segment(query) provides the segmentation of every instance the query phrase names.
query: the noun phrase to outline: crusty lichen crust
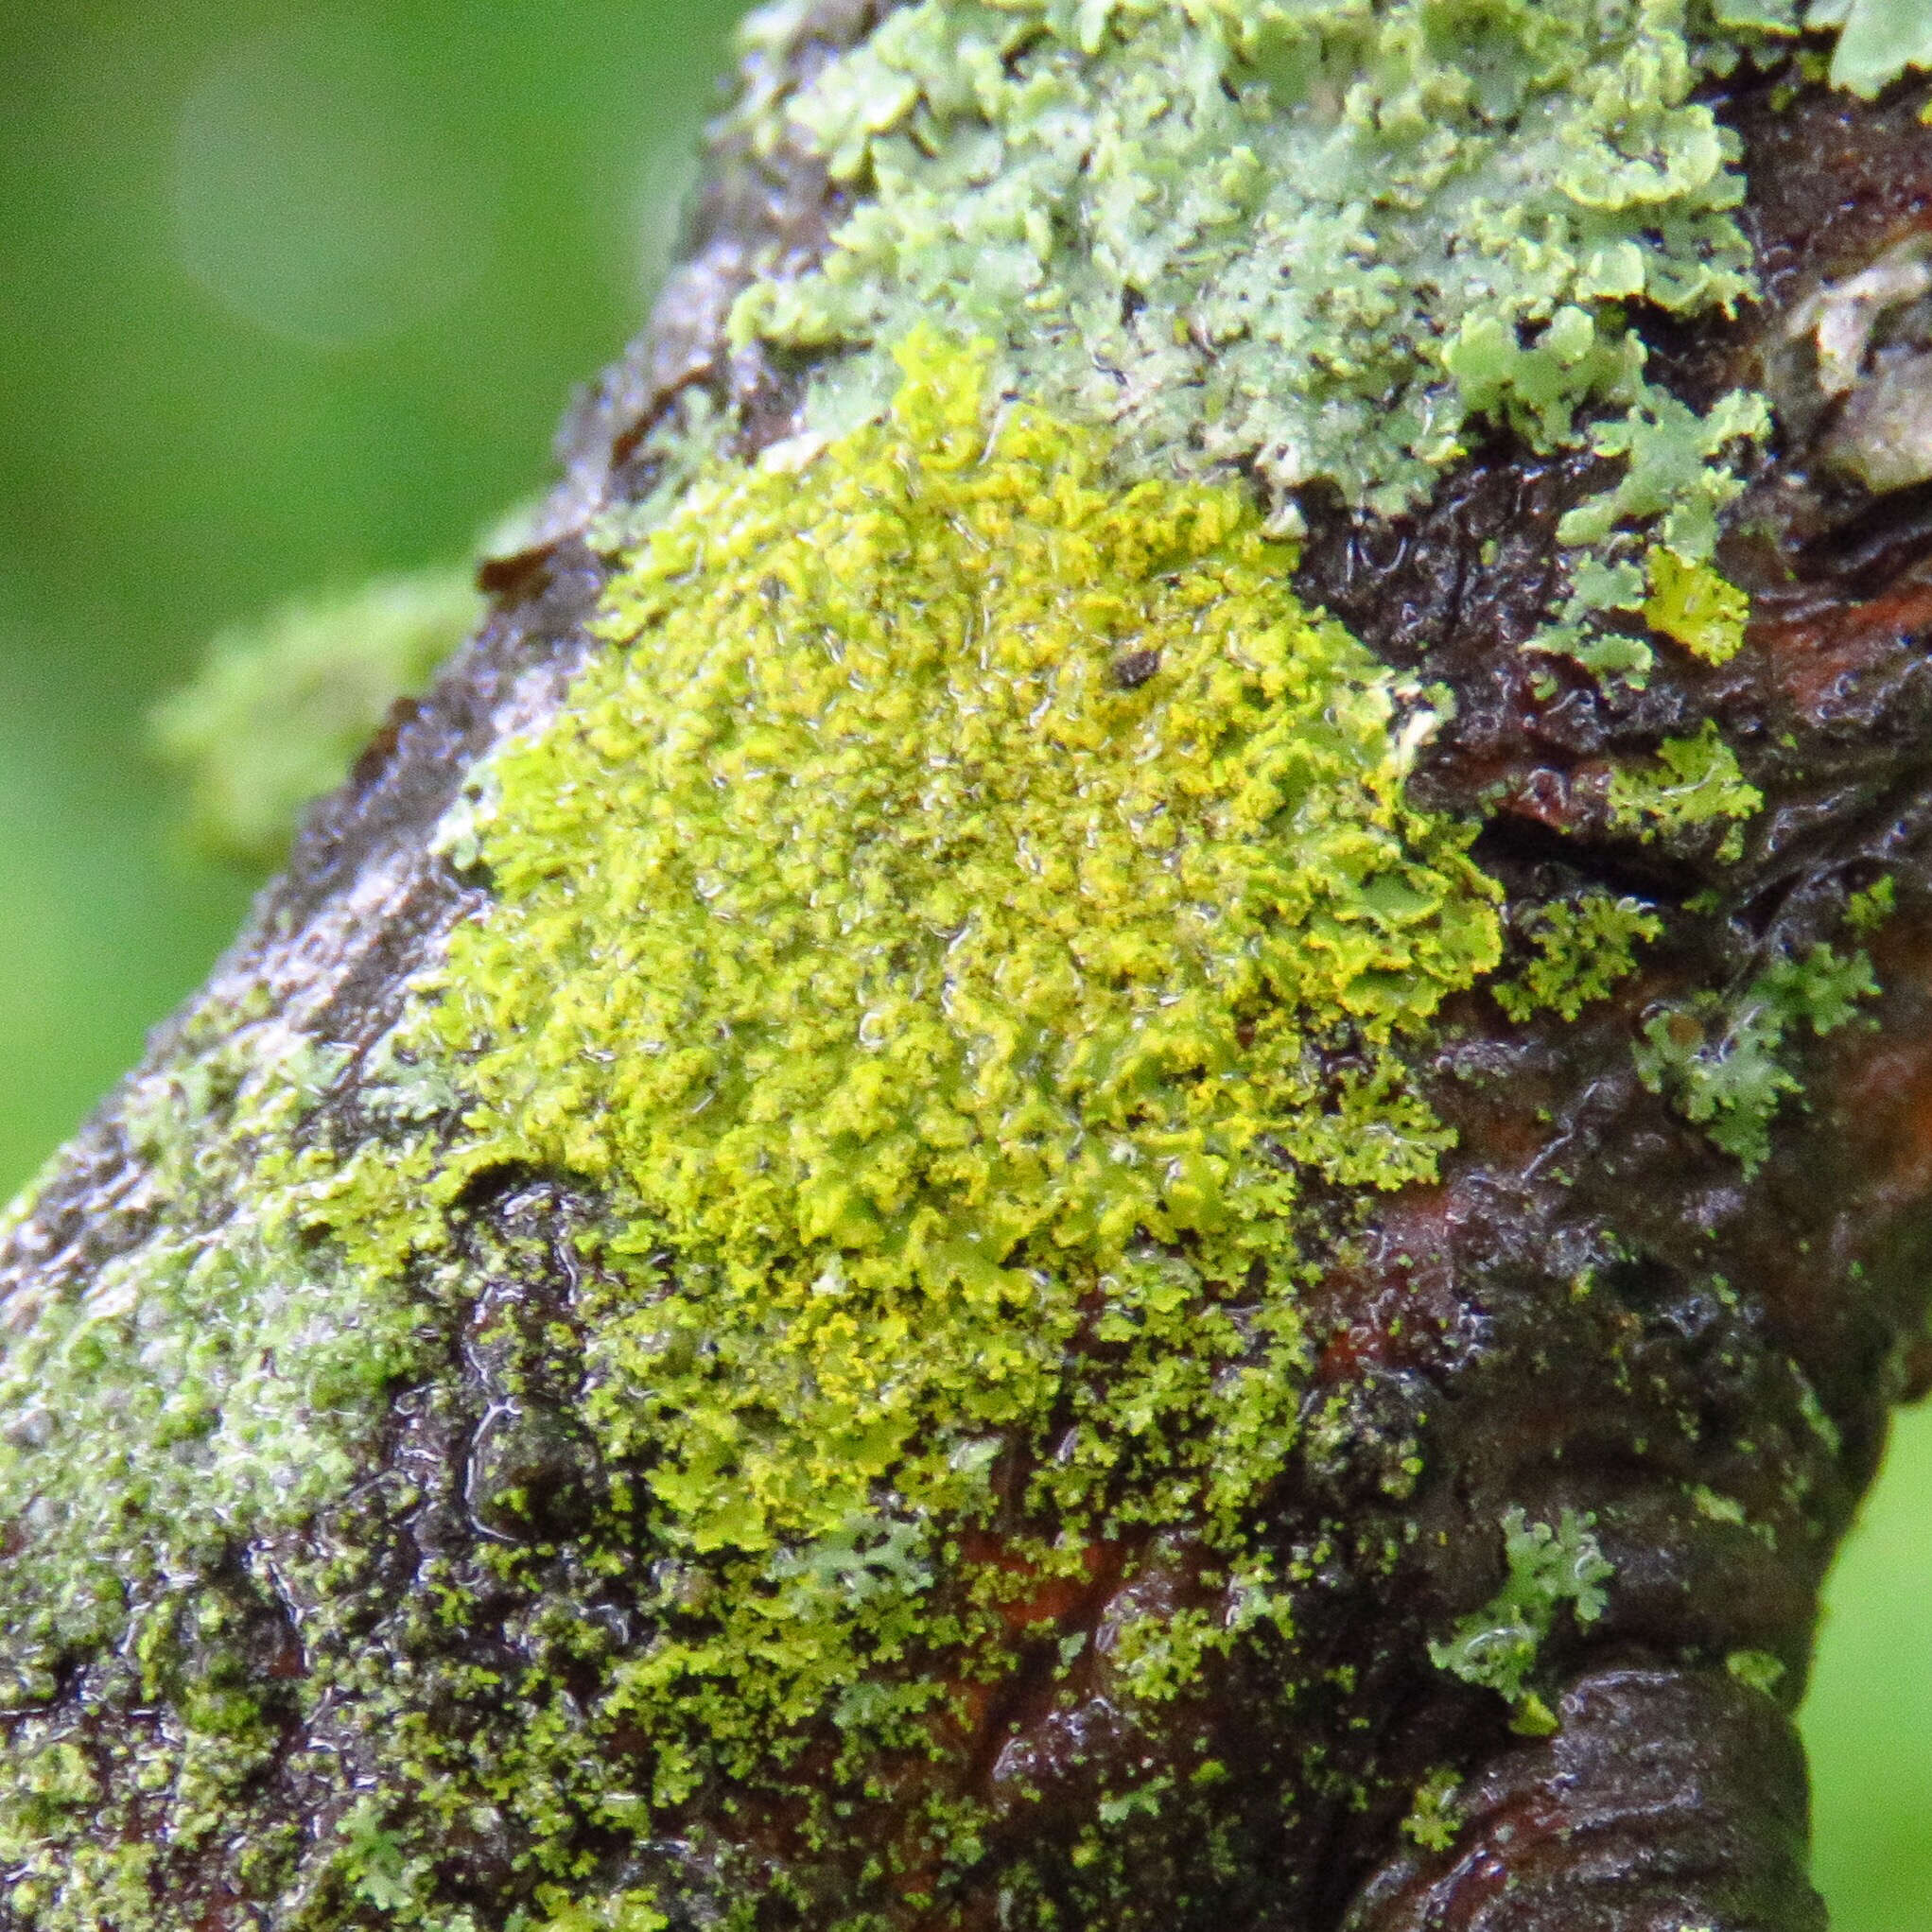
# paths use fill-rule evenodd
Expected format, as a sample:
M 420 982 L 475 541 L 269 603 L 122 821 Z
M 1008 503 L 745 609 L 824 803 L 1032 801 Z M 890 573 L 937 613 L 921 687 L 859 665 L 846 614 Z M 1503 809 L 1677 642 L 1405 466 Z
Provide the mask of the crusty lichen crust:
M 1431 1183 L 1452 1140 L 1423 1077 L 1452 1000 L 1574 1021 L 1627 982 L 1665 920 L 1644 897 L 1589 890 L 1536 907 L 1506 963 L 1500 890 L 1470 856 L 1477 823 L 1420 804 L 1407 782 L 1449 697 L 1400 676 L 1290 590 L 1301 491 L 1385 511 L 1411 504 L 1488 427 L 1624 462 L 1563 518 L 1570 581 L 1538 645 L 1634 687 L 1666 652 L 1718 668 L 1741 648 L 1747 603 L 1714 566 L 1717 523 L 1766 408 L 1740 389 L 1697 412 L 1650 377 L 1627 304 L 1708 319 L 1750 292 L 1733 145 L 1693 92 L 1700 77 L 1774 54 L 1796 22 L 1778 2 L 982 6 L 918 0 L 821 70 L 781 111 L 856 200 L 822 266 L 765 265 L 732 312 L 737 340 L 810 360 L 803 428 L 746 466 L 725 415 L 687 410 L 677 487 L 597 527 L 618 561 L 592 628 L 601 644 L 553 718 L 477 766 L 435 848 L 488 897 L 409 981 L 395 1021 L 354 1070 L 257 997 L 210 996 L 114 1103 L 143 1234 L 78 1288 L 5 1303 L 0 1917 L 40 1932 L 168 1932 L 234 1906 L 287 1928 L 400 1925 L 530 1928 L 939 1924 L 1001 1823 L 952 1765 L 983 1743 L 1004 1682 L 1097 1670 L 1123 1717 L 1173 1746 L 1147 1775 L 1093 1790 L 1063 1855 L 1084 1910 L 1136 1924 L 1126 1844 L 1167 1846 L 1186 1874 L 1240 1862 L 1219 1797 L 1233 1773 L 1189 1728 L 1197 1675 L 1294 1639 L 1290 1589 L 1337 1559 L 1331 1531 L 1289 1555 L 1256 1527 L 1297 1443 L 1372 1434 L 1353 1395 L 1319 1386 L 1302 1302 L 1384 1192 Z M 1765 1161 L 1797 1037 L 1846 1029 L 1878 984 L 1849 941 L 1650 1015 L 1624 1062 L 1749 1175 Z M 1547 1732 L 1539 1646 L 1603 1614 L 1611 1568 L 1582 1517 L 1498 1520 L 1511 1582 L 1434 1642 L 1435 1665 Z M 1612 832 L 1725 866 L 1763 798 L 1712 721 L 1596 776 Z M 1093 1585 L 1163 1570 L 1086 1661 L 1053 1618 Z M 1312 1749 L 1283 1769 L 1276 1825 L 1306 1796 L 1362 1809 L 1390 1795 Z M 1375 1436 L 1378 1496 L 1400 1505 L 1425 1474 L 1413 1417 Z M 1002 1924 L 1049 1926 L 1060 1898 L 1016 1855 L 1002 1870 Z M 1400 1794 L 1419 1847 L 1453 1840 L 1454 1773 Z M 460 1534 L 435 1470 L 467 1441 Z M 1780 1660 L 1740 1648 L 1734 1677 L 1768 1697 Z M 1346 1705 L 1350 1665 L 1282 1691 Z M 1415 1523 L 1350 1558 L 1386 1575 Z M 476 1418 L 450 1392 L 457 1361 L 491 1393 Z M 1890 910 L 1878 885 L 1846 912 L 1860 937 Z

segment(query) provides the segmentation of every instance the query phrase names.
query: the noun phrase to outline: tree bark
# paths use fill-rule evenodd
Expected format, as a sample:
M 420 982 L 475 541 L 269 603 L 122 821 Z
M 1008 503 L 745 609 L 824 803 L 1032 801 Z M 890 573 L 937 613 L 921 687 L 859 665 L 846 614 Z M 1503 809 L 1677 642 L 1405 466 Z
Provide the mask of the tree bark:
M 700 394 L 731 430 L 715 461 L 744 467 L 803 436 L 811 358 L 727 330 L 733 302 L 760 278 L 803 276 L 864 196 L 804 139 L 719 135 L 688 246 L 648 332 L 572 414 L 560 445 L 566 475 L 530 548 L 488 565 L 489 620 L 424 701 L 400 705 L 196 1001 L 37 1183 L 0 1248 L 0 1310 L 17 1364 L 5 1464 L 9 1762 L 0 1806 L 0 1925 L 709 1924 L 1347 1926 L 1353 1932 L 1807 1932 L 1824 1918 L 1807 1882 L 1804 1767 L 1794 1732 L 1827 1564 L 1880 1460 L 1889 1405 L 1925 1387 L 1932 1096 L 1932 483 L 1861 482 L 1824 460 L 1848 406 L 1811 392 L 1804 304 L 1932 236 L 1932 137 L 1915 81 L 1862 103 L 1787 71 L 1742 69 L 1709 92 L 1738 140 L 1762 298 L 1735 320 L 1640 315 L 1654 374 L 1699 410 L 1734 387 L 1767 388 L 1782 412 L 1719 555 L 1752 604 L 1743 648 L 1722 664 L 1664 651 L 1641 688 L 1523 648 L 1562 601 L 1561 519 L 1617 476 L 1617 457 L 1488 430 L 1407 513 L 1379 515 L 1312 486 L 1294 587 L 1394 669 L 1454 695 L 1410 781 L 1419 807 L 1471 823 L 1520 978 L 1549 908 L 1597 895 L 1647 907 L 1660 934 L 1627 975 L 1575 1010 L 1506 1011 L 1485 983 L 1451 995 L 1415 1076 L 1454 1141 L 1432 1182 L 1312 1193 L 1331 1236 L 1303 1289 L 1299 1436 L 1255 1512 L 1284 1610 L 1265 1633 L 1201 1654 L 1174 1697 L 1134 1703 L 1105 1645 L 1149 1603 L 1230 1627 L 1237 1582 L 1190 1524 L 1097 1538 L 1080 1570 L 1008 1597 L 1013 1646 L 919 1749 L 852 1766 L 823 1709 L 799 1717 L 789 1776 L 837 1797 L 837 1824 L 749 1775 L 632 1807 L 574 1778 L 593 1756 L 648 1791 L 663 1747 L 625 1730 L 615 1691 L 688 1613 L 660 1528 L 609 1529 L 608 1500 L 656 1465 L 622 1466 L 588 1421 L 601 1357 L 584 1312 L 612 1209 L 583 1171 L 499 1162 L 435 1199 L 436 1247 L 397 1265 L 401 1297 L 331 1324 L 388 1237 L 327 1218 L 349 1162 L 425 1131 L 454 1146 L 470 1097 L 422 1082 L 394 1031 L 459 931 L 487 920 L 503 888 L 450 831 L 481 760 L 569 719 L 574 678 L 618 647 L 593 628 L 618 562 L 600 532 L 672 478 L 660 428 Z M 1876 974 L 1848 1024 L 1789 1022 L 1761 1151 L 1714 1140 L 1694 1083 L 1777 974 L 1854 946 Z M 1616 819 L 1611 777 L 1714 724 L 1764 802 L 1728 845 L 1714 823 L 1639 838 Z M 787 98 L 879 26 L 875 6 L 821 0 L 751 57 L 750 96 Z M 1019 1505 L 928 1554 L 937 1571 L 998 1570 Z M 1474 1663 L 1485 1617 L 1527 1620 L 1529 1678 Z M 82 1436 L 66 1392 L 92 1386 L 127 1436 Z M 80 1506 L 47 1469 L 98 1457 L 106 1472 Z M 578 1743 L 546 1760 L 526 1740 L 578 1724 Z

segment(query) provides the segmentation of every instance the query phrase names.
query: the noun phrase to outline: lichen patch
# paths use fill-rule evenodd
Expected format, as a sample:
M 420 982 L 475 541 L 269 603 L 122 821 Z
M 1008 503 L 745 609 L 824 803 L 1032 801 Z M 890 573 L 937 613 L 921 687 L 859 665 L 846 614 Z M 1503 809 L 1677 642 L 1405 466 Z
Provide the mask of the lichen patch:
M 1029 1558 L 1050 1574 L 1083 1544 L 1183 1522 L 1238 1553 L 1246 1510 L 1283 1464 L 1303 1379 L 1296 1225 L 1310 1179 L 1374 1191 L 1430 1176 L 1445 1141 L 1405 1059 L 1444 998 L 1499 957 L 1495 890 L 1466 856 L 1471 828 L 1416 810 L 1402 793 L 1427 705 L 1285 588 L 1292 559 L 1237 488 L 1108 481 L 1105 440 L 1017 401 L 987 419 L 984 358 L 921 337 L 902 352 L 907 376 L 889 421 L 839 438 L 799 477 L 762 469 L 707 485 L 629 562 L 601 623 L 614 648 L 583 675 L 558 726 L 496 759 L 475 831 L 496 905 L 453 940 L 430 1022 L 474 1099 L 467 1138 L 434 1186 L 503 1166 L 566 1175 L 609 1201 L 587 1416 L 609 1461 L 650 1460 L 638 1512 L 659 1548 L 704 1575 L 703 1605 L 629 1673 L 616 1704 L 656 1746 L 656 1802 L 673 1805 L 711 1775 L 768 1776 L 823 1718 L 906 1749 L 945 1697 L 920 1671 L 864 1704 L 863 1669 L 980 1641 L 925 1607 L 940 1543 L 990 1510 L 993 1465 L 1027 1471 L 1021 1518 L 1057 1526 Z
M 745 113 L 752 146 L 805 145 L 855 200 L 822 265 L 801 273 L 776 264 L 739 295 L 730 329 L 811 367 L 808 411 L 819 428 L 842 428 L 880 411 L 893 388 L 886 348 L 923 317 L 996 341 L 1003 377 L 1072 420 L 1108 426 L 1124 476 L 1215 475 L 1238 467 L 1265 484 L 1283 530 L 1309 484 L 1385 514 L 1412 508 L 1490 426 L 1511 428 L 1540 449 L 1593 446 L 1623 473 L 1570 519 L 1571 583 L 1540 640 L 1610 676 L 1641 683 L 1653 660 L 1629 617 L 1645 601 L 1645 551 L 1661 544 L 1688 570 L 1709 565 L 1719 510 L 1741 489 L 1732 460 L 1769 426 L 1760 401 L 1741 392 L 1692 410 L 1649 374 L 1632 305 L 1688 318 L 1731 312 L 1755 291 L 1735 142 L 1697 91 L 1705 76 L 1783 49 L 1797 22 L 1788 3 L 1709 9 L 1679 0 L 1500 0 L 1480 7 L 1273 0 L 1262 6 L 920 0 L 896 9 L 782 108 L 754 100 Z M 749 22 L 748 38 L 787 31 L 783 8 Z

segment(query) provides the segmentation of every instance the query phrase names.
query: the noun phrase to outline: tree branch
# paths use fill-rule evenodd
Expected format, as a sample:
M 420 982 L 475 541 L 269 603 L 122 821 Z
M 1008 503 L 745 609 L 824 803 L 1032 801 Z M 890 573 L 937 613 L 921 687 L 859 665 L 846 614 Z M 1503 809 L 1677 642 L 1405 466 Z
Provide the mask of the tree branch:
M 1814 1927 L 1796 1708 L 1826 1566 L 1878 1461 L 1889 1403 L 1925 1385 L 1932 1010 L 1931 618 L 1932 130 L 1882 7 L 1854 10 L 1870 101 L 1831 92 L 1816 37 L 1603 22 L 1580 0 L 1432 44 L 1411 10 L 833 5 L 757 16 L 689 242 L 651 329 L 572 414 L 541 526 L 483 573 L 492 614 L 426 698 L 399 706 L 204 988 L 13 1213 L 1 1246 L 0 1925 L 1195 1927 L 1777 1932 Z

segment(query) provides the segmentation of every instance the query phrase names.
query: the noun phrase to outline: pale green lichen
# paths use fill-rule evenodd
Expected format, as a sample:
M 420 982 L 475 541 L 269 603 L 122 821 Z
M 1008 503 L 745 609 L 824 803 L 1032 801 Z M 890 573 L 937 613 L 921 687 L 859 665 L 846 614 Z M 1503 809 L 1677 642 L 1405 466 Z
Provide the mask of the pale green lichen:
M 1434 1768 L 1415 1792 L 1410 1810 L 1401 1822 L 1401 1831 L 1419 1848 L 1429 1852 L 1447 1852 L 1453 1844 L 1466 1819 L 1457 1800 L 1463 1780 L 1454 1767 L 1446 1766 Z
M 1723 1495 L 1705 1485 L 1691 1485 L 1686 1491 L 1698 1515 L 1708 1522 L 1730 1524 L 1745 1529 L 1773 1551 L 1778 1546 L 1775 1528 L 1767 1523 L 1753 1523 L 1742 1504 L 1732 1497 Z
M 255 624 L 231 628 L 215 639 L 195 682 L 156 708 L 152 727 L 159 751 L 189 784 L 192 833 L 202 845 L 223 857 L 264 867 L 283 856 L 304 806 L 339 784 L 398 698 L 418 692 L 482 617 L 483 603 L 467 566 L 381 579 L 338 597 L 293 601 Z
M 1558 525 L 1558 539 L 1583 551 L 1573 564 L 1573 593 L 1560 619 L 1533 643 L 1538 649 L 1564 651 L 1601 674 L 1642 684 L 1653 660 L 1648 644 L 1623 630 L 1597 627 L 1597 618 L 1642 612 L 1660 551 L 1691 567 L 1705 566 L 1715 546 L 1721 511 L 1740 494 L 1742 482 L 1724 458 L 1733 446 L 1761 439 L 1770 428 L 1769 406 L 1760 397 L 1738 391 L 1722 398 L 1702 416 L 1664 391 L 1651 387 L 1624 412 L 1593 425 L 1588 444 L 1600 456 L 1622 461 L 1623 472 L 1616 485 L 1566 513 Z M 1633 526 L 1650 531 L 1647 572 L 1628 533 Z
M 1803 1025 L 1819 1037 L 1836 1031 L 1854 1019 L 1858 1002 L 1879 992 L 1870 961 L 1862 949 L 1844 956 L 1819 943 L 1801 960 L 1781 956 L 1754 979 L 1734 1007 L 1715 994 L 1652 1016 L 1633 1048 L 1639 1076 L 1650 1091 L 1666 1094 L 1684 1118 L 1702 1127 L 1714 1143 L 1740 1161 L 1748 1177 L 1756 1172 L 1769 1153 L 1769 1123 L 1784 1097 L 1801 1093 L 1801 1083 L 1784 1058 L 1789 1034 Z
M 617 556 L 636 546 L 671 514 L 694 482 L 723 459 L 735 425 L 702 384 L 687 384 L 653 420 L 629 460 L 634 466 L 652 472 L 652 486 L 639 496 L 609 501 L 600 506 L 584 529 L 585 541 L 603 554 Z
M 1912 68 L 1932 69 L 1932 11 L 1920 0 L 1814 0 L 1806 17 L 1809 26 L 1840 28 L 1831 65 L 1833 83 L 1871 99 Z
M 1685 316 L 1729 311 L 1753 290 L 1734 141 L 1695 94 L 1699 78 L 1791 33 L 1791 7 L 1508 0 L 1452 10 L 1432 0 L 1286 0 L 1179 8 L 1161 0 L 925 0 L 897 9 L 792 99 L 753 101 L 743 120 L 753 147 L 802 139 L 858 198 L 821 268 L 761 275 L 738 299 L 732 333 L 818 358 L 808 411 L 826 429 L 877 414 L 892 386 L 881 349 L 924 317 L 999 342 L 1002 381 L 1075 420 L 1112 425 L 1129 476 L 1247 467 L 1273 490 L 1285 526 L 1297 491 L 1317 480 L 1383 512 L 1410 507 L 1489 422 L 1513 426 L 1540 449 L 1588 444 L 1623 464 L 1621 479 L 1565 519 L 1564 542 L 1578 547 L 1571 598 L 1540 644 L 1639 681 L 1651 662 L 1644 638 L 1599 623 L 1645 602 L 1643 552 L 1665 548 L 1689 569 L 1709 563 L 1719 511 L 1740 488 L 1729 455 L 1768 426 L 1761 399 L 1735 393 L 1700 416 L 1651 381 L 1626 311 L 1633 301 Z M 792 16 L 782 8 L 754 18 L 749 35 L 783 39 Z
M 1568 1603 L 1578 1626 L 1586 1627 L 1601 1618 L 1609 1601 L 1603 1587 L 1614 1574 L 1592 1531 L 1592 1520 L 1565 1507 L 1557 1525 L 1530 1522 L 1522 1507 L 1511 1506 L 1503 1522 L 1507 1578 L 1489 1602 L 1459 1622 L 1451 1639 L 1429 1644 L 1434 1664 L 1467 1682 L 1499 1692 L 1512 1706 L 1512 1727 L 1526 1734 L 1544 1734 L 1558 1729 L 1556 1718 L 1530 1684 L 1540 1648 L 1555 1627 L 1558 1609 Z
M 1743 777 L 1735 754 L 1713 720 L 1707 720 L 1695 737 L 1664 740 L 1653 763 L 1645 767 L 1620 762 L 1610 771 L 1607 796 L 1611 827 L 1635 834 L 1645 843 L 1697 831 L 1718 821 L 1746 821 L 1763 806 L 1763 794 Z M 1742 852 L 1741 825 L 1733 824 L 1717 850 L 1720 861 L 1734 861 Z
M 1658 938 L 1662 931 L 1662 919 L 1644 900 L 1590 890 L 1573 900 L 1556 900 L 1535 911 L 1529 929 L 1539 955 L 1514 979 L 1491 983 L 1491 993 L 1509 1019 L 1522 1024 L 1538 1011 L 1554 1011 L 1565 1021 L 1575 1020 L 1585 1004 L 1609 995 L 1620 980 L 1636 970 L 1634 945 Z
M 1896 910 L 1896 885 L 1891 876 L 1886 876 L 1865 890 L 1850 894 L 1846 904 L 1845 922 L 1855 933 L 1868 936 L 1887 924 Z

